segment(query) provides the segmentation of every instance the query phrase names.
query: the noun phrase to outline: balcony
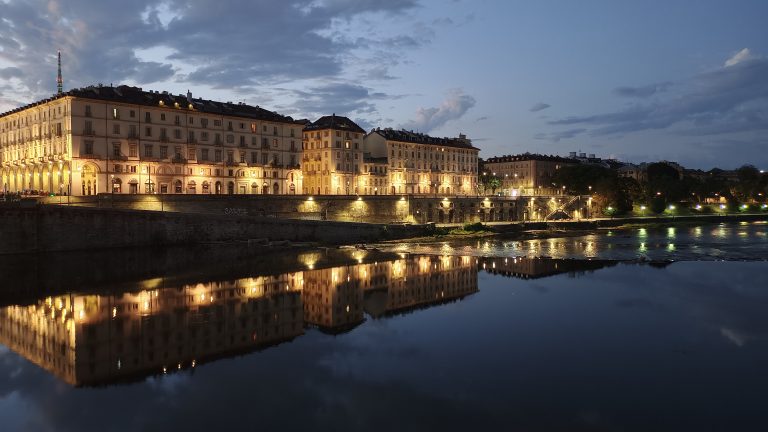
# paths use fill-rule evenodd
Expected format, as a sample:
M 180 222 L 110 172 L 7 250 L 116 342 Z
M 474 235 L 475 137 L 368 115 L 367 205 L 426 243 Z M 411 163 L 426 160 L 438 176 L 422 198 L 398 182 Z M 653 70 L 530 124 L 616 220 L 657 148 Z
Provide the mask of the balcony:
M 162 142 L 169 142 L 169 136 L 165 135 L 160 135 L 159 140 Z
M 139 138 L 138 134 L 136 133 L 130 133 L 130 131 L 127 137 L 128 140 L 138 140 Z
M 175 156 L 171 159 L 171 163 L 178 164 L 183 164 L 187 163 L 187 159 L 179 156 Z

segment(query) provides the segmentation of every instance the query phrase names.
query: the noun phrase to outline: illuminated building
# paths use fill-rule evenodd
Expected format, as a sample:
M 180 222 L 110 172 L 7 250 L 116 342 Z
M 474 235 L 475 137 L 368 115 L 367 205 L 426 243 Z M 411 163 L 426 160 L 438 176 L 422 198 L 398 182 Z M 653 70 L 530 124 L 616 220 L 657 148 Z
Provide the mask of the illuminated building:
M 316 194 L 349 195 L 362 193 L 358 180 L 363 166 L 363 138 L 365 131 L 347 117 L 333 115 L 325 116 L 306 126 L 303 131 L 303 149 L 302 164 L 304 179 L 304 193 L 312 195 Z
M 387 158 L 389 189 L 389 194 L 414 194 L 471 195 L 477 193 L 477 166 L 479 149 L 473 146 L 470 140 L 463 135 L 456 138 L 437 138 L 410 131 L 378 128 L 371 131 L 365 138 L 365 152 L 372 158 Z
M 497 192 L 501 192 L 505 196 L 513 196 L 552 195 L 564 193 L 560 185 L 553 186 L 552 179 L 557 170 L 564 166 L 575 165 L 579 163 L 575 159 L 526 153 L 520 155 L 493 157 L 486 160 L 484 164 L 484 172 L 480 173 L 481 176 L 492 176 L 498 178 L 501 184 Z
M 127 86 L 92 86 L 68 91 L 0 115 L 0 172 L 3 192 L 36 191 L 43 194 L 94 195 L 98 193 L 132 194 L 139 193 L 196 194 L 301 194 L 301 131 L 305 123 L 258 107 L 240 103 L 218 102 L 192 97 L 191 93 L 176 95 Z

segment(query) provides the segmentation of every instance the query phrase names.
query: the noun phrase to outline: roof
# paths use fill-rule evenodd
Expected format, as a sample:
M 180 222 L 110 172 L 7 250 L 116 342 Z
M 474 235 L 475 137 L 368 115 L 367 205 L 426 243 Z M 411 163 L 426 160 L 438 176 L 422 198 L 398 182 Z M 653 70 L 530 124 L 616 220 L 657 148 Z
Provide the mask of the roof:
M 365 130 L 363 129 L 350 119 L 347 117 L 333 115 L 329 116 L 324 116 L 312 123 L 306 125 L 304 130 L 307 131 L 331 129 L 336 130 L 353 132 L 365 134 Z
M 371 132 L 371 134 L 378 134 L 387 140 L 411 143 L 435 145 L 458 148 L 462 148 L 476 150 L 480 150 L 471 144 L 471 141 L 461 134 L 459 138 L 439 138 L 416 132 L 404 130 L 396 130 L 389 128 L 382 129 L 378 128 Z
M 523 153 L 525 154 L 513 155 L 508 155 L 488 158 L 484 163 L 501 163 L 510 162 L 529 161 L 533 160 L 538 161 L 546 161 L 568 163 L 576 164 L 578 161 L 574 159 L 551 155 L 546 155 L 531 153 Z
M 167 108 L 173 108 L 177 102 L 180 107 L 187 108 L 191 104 L 196 112 L 285 123 L 303 124 L 301 120 L 295 120 L 291 117 L 281 115 L 263 108 L 242 103 L 222 102 L 207 100 L 199 98 L 192 98 L 191 94 L 185 95 L 174 95 L 167 92 L 151 91 L 144 91 L 142 88 L 122 85 L 117 87 L 109 86 L 92 86 L 70 90 L 61 94 L 0 114 L 2 116 L 17 112 L 65 97 L 71 97 L 115 102 L 153 107 L 159 107 L 161 100 Z

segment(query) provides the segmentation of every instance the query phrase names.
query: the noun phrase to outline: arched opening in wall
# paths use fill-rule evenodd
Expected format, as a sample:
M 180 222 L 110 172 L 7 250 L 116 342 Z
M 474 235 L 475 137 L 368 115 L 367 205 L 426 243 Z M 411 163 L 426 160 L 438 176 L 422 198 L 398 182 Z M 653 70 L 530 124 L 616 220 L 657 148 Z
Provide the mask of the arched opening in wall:
M 234 194 L 235 186 L 234 182 L 229 181 L 227 187 L 227 193 L 231 195 Z
M 325 190 L 325 194 L 328 195 L 329 193 L 329 189 L 326 185 Z
M 495 210 L 493 209 L 492 208 L 489 212 L 489 216 L 488 221 L 491 222 L 495 220 Z
M 451 208 L 448 212 L 448 223 L 453 223 L 454 221 L 454 210 L 452 209 Z
M 269 187 L 268 183 L 264 182 L 262 185 L 262 194 L 269 194 Z
M 420 186 L 417 186 L 417 193 L 419 194 L 421 193 L 421 189 Z
M 273 185 L 273 194 L 275 194 L 276 195 L 280 193 L 279 189 L 279 185 L 276 181 Z
M 391 186 L 391 194 L 394 195 L 396 194 L 396 188 L 395 186 Z
M 183 192 L 182 187 L 183 189 L 183 185 L 181 180 L 176 180 L 174 183 L 174 193 L 179 194 L 180 194 Z
M 97 178 L 98 168 L 91 164 L 85 164 L 82 168 L 81 173 L 82 195 L 94 195 L 98 192 L 97 182 Z
M 245 195 L 247 190 L 247 184 L 243 183 L 239 183 L 241 184 L 238 184 L 238 194 Z
M 202 193 L 205 194 L 210 194 L 210 185 L 208 181 L 204 181 L 202 184 Z
M 112 179 L 112 193 L 114 193 L 118 194 L 122 193 L 122 180 L 119 178 L 116 178 Z
M 446 187 L 445 189 L 445 193 L 448 194 L 450 194 L 450 187 Z
M 296 188 L 294 184 L 292 182 L 289 187 L 290 194 L 295 195 L 296 193 Z
M 259 192 L 259 187 L 257 183 L 255 182 L 251 184 L 251 194 L 258 194 Z
M 132 194 L 137 194 L 138 192 L 138 181 L 135 179 L 131 179 L 128 184 L 129 186 L 129 193 Z
M 187 188 L 187 193 L 190 194 L 197 194 L 196 183 L 194 180 L 190 180 L 188 183 Z
M 145 180 L 145 185 L 144 192 L 148 194 L 154 194 L 155 192 L 155 182 L 150 179 Z
M 218 180 L 215 184 L 215 194 L 220 195 L 218 194 L 222 194 L 222 183 L 219 181 Z

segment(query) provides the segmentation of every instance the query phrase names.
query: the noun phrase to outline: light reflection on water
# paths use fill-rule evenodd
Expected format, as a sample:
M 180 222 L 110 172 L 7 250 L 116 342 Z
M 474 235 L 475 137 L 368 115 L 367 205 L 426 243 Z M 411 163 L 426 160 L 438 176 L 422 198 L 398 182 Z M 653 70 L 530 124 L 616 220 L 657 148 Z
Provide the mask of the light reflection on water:
M 709 260 L 713 259 L 754 260 L 768 260 L 768 225 L 764 222 L 743 222 L 713 225 L 614 229 L 581 235 L 535 239 L 516 240 L 500 238 L 444 242 L 437 245 L 430 243 L 400 243 L 396 245 L 376 245 L 379 249 L 422 254 L 452 254 L 494 256 L 525 256 L 530 257 L 543 256 L 555 258 L 594 258 L 628 260 L 639 259 L 662 260 Z

